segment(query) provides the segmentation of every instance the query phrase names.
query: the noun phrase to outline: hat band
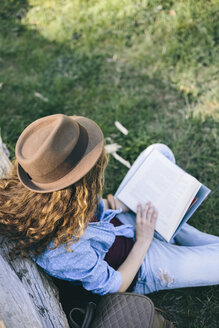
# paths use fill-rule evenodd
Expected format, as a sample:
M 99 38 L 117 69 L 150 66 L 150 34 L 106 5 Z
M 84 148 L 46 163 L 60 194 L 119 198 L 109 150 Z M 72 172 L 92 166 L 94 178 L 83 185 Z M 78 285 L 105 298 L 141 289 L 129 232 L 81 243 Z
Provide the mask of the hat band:
M 51 183 L 56 181 L 60 179 L 72 170 L 82 158 L 87 148 L 88 142 L 88 135 L 86 129 L 83 127 L 78 123 L 79 127 L 79 136 L 78 141 L 76 145 L 72 151 L 64 161 L 60 164 L 52 171 L 46 174 L 47 175 L 35 176 L 37 175 L 29 177 L 34 181 L 38 183 Z

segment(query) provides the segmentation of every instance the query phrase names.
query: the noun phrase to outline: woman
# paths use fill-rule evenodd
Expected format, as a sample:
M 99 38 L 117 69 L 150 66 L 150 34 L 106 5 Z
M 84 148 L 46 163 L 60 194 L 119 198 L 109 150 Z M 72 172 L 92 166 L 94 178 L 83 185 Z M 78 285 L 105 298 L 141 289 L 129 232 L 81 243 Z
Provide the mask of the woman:
M 26 256 L 30 254 L 35 262 L 51 276 L 77 284 L 80 282 L 85 289 L 101 295 L 113 292 L 130 290 L 139 293 L 145 294 L 163 289 L 217 284 L 219 280 L 219 238 L 199 231 L 186 223 L 172 242 L 179 245 L 165 243 L 154 237 L 157 215 L 156 209 L 148 202 L 143 208 L 138 204 L 136 217 L 120 202 L 112 196 L 102 201 L 103 178 L 107 160 L 104 150 L 104 137 L 99 127 L 92 120 L 82 117 L 58 114 L 42 118 L 29 125 L 18 139 L 16 147 L 16 166 L 9 179 L 2 179 L 0 183 L 0 232 L 8 236 L 17 243 L 14 251 Z M 174 162 L 174 156 L 167 146 L 158 144 L 149 147 L 155 147 Z M 126 177 L 140 164 L 150 149 L 147 148 L 136 161 Z

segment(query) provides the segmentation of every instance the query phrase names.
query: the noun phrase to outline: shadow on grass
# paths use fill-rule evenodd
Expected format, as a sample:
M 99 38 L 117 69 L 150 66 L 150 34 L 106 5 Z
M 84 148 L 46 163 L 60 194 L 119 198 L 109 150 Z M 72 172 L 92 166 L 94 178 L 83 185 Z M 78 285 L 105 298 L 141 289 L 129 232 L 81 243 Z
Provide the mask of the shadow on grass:
M 215 286 L 209 286 L 211 287 L 206 287 L 188 288 L 178 289 L 170 291 L 161 291 L 157 293 L 150 294 L 149 296 L 157 306 L 166 311 L 170 316 L 171 320 L 176 322 L 176 326 L 180 328 L 194 328 L 198 327 L 203 328 L 214 328 L 218 327 L 219 318 L 218 309 L 218 297 L 215 290 Z
M 5 0 L 1 3 L 0 22 L 0 54 L 1 90 L 0 124 L 4 139 L 13 154 L 16 141 L 22 130 L 32 121 L 43 116 L 62 112 L 68 115 L 77 114 L 88 116 L 96 121 L 102 128 L 105 136 L 111 136 L 114 141 L 123 145 L 121 155 L 132 162 L 147 145 L 153 142 L 164 142 L 177 151 L 182 164 L 194 174 L 198 166 L 200 176 L 207 181 L 211 171 L 197 165 L 197 160 L 200 155 L 200 147 L 202 147 L 202 152 L 211 164 L 216 167 L 215 158 L 211 155 L 216 151 L 211 129 L 215 126 L 215 122 L 209 119 L 203 124 L 200 118 L 187 119 L 182 109 L 186 106 L 185 101 L 180 92 L 176 90 L 170 81 L 163 79 L 160 73 L 148 74 L 126 63 L 112 61 L 113 53 L 82 53 L 77 47 L 77 39 L 73 38 L 71 48 L 63 43 L 51 42 L 42 37 L 38 32 L 21 24 L 21 20 L 28 10 L 29 6 L 27 1 L 9 1 Z M 151 295 L 156 304 L 171 313 L 181 328 L 197 328 L 206 327 L 213 328 L 217 326 L 216 295 L 217 289 L 211 287 L 162 292 Z M 114 179 L 108 179 L 106 192 L 115 190 L 127 170 L 116 162 L 112 161 L 107 172 L 107 176 L 114 176 Z M 114 127 L 114 120 L 120 120 L 129 130 L 128 138 L 121 135 Z M 205 211 L 202 216 L 203 220 L 209 217 L 209 222 L 213 222 L 210 217 L 213 211 Z M 208 182 L 214 186 L 214 178 Z M 212 201 L 208 207 L 214 208 Z M 192 165 L 188 159 L 192 157 Z M 185 149 L 189 144 L 191 149 Z M 43 97 L 36 96 L 36 92 Z M 206 128 L 210 129 L 206 134 Z
M 0 120 L 5 140 L 12 151 L 18 136 L 25 126 L 34 120 L 42 116 L 62 112 L 68 114 L 78 113 L 89 116 L 98 122 L 106 135 L 115 134 L 114 120 L 121 120 L 130 130 L 134 138 L 139 138 L 132 152 L 134 158 L 144 147 L 146 142 L 151 143 L 148 137 L 142 142 L 142 130 L 147 131 L 146 124 L 150 123 L 156 114 L 168 107 L 169 111 L 174 108 L 177 112 L 173 115 L 178 115 L 176 108 L 184 105 L 184 100 L 170 84 L 164 83 L 158 74 L 151 77 L 147 74 L 126 63 L 110 62 L 109 53 L 103 54 L 82 53 L 77 47 L 77 40 L 71 40 L 74 46 L 70 49 L 65 43 L 50 42 L 44 38 L 35 30 L 21 24 L 21 19 L 29 9 L 27 1 L 11 1 L 13 2 L 3 1 L 4 5 L 0 16 L 1 20 L 0 31 L 1 35 L 0 62 L 1 77 L 2 81 L 1 97 L 3 105 L 0 110 L 2 114 Z M 42 98 L 36 97 L 35 93 L 40 93 Z

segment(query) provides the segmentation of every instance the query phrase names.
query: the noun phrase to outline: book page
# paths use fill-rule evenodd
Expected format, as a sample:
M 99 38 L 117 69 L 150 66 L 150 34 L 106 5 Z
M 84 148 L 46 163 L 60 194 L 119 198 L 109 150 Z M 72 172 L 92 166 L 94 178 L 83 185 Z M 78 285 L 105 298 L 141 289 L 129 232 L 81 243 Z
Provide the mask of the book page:
M 193 214 L 205 199 L 209 194 L 211 191 L 210 189 L 205 186 L 206 185 L 201 184 L 201 186 L 195 196 L 196 201 L 192 204 L 192 206 L 188 208 L 183 218 L 180 222 L 180 223 L 176 228 L 175 233 L 174 231 L 173 237 L 175 236 L 184 223 L 186 223 Z
M 180 215 L 184 210 L 185 205 L 189 204 L 189 200 L 194 192 L 192 188 L 193 185 L 197 180 L 167 159 L 166 157 L 155 150 L 153 150 L 148 157 L 138 169 L 118 195 L 117 198 L 126 204 L 136 214 L 137 202 L 140 202 L 143 206 L 147 201 L 151 201 L 158 211 L 158 219 L 156 229 L 164 238 L 169 238 L 170 233 L 175 231 L 177 225 L 181 219 Z M 197 184 L 195 189 L 198 187 Z
M 178 182 L 178 189 L 177 187 L 178 195 L 175 195 L 174 194 L 174 191 L 165 197 L 164 197 L 162 206 L 165 206 L 166 202 L 167 204 L 173 195 L 174 195 L 175 199 L 172 204 L 171 208 L 169 207 L 170 212 L 169 213 L 162 212 L 157 224 L 156 230 L 161 233 L 163 232 L 167 241 L 169 241 L 177 228 L 181 220 L 187 211 L 191 201 L 194 197 L 202 185 L 196 179 L 189 175 L 190 174 L 185 173 L 185 174 Z

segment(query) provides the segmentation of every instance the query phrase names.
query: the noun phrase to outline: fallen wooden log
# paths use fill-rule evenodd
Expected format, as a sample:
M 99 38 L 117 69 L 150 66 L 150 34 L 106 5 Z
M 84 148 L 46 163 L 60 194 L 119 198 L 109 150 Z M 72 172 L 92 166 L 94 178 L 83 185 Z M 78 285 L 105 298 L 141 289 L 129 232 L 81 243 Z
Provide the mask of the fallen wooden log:
M 69 328 L 66 316 L 59 301 L 58 291 L 53 282 L 31 259 L 18 257 L 16 259 L 12 259 L 9 254 L 9 243 L 0 236 L 0 328 L 65 328 Z M 6 146 L 2 141 L 0 133 L 0 178 L 4 178 L 9 175 L 12 165 L 8 157 L 9 153 Z
M 8 243 L 1 240 L 0 247 L 0 321 L 7 328 L 70 328 L 59 300 L 57 289 L 50 278 L 30 259 L 25 259 L 18 257 L 13 260 L 10 257 L 8 251 Z

